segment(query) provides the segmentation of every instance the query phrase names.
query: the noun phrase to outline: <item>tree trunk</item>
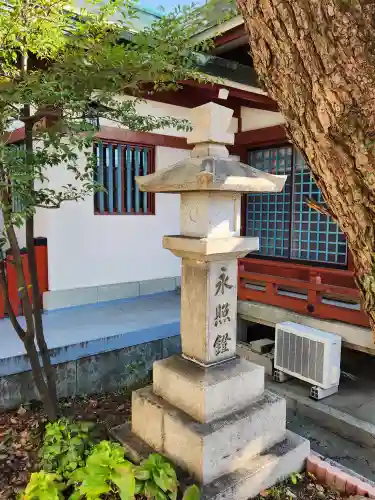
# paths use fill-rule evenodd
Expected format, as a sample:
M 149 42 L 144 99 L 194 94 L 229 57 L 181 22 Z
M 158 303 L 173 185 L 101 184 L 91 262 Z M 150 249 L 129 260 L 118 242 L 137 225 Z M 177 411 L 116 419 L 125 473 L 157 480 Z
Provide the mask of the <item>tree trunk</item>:
M 47 344 L 45 340 L 42 316 L 42 307 L 41 296 L 38 278 L 34 239 L 34 219 L 31 215 L 26 221 L 26 240 L 30 278 L 32 289 L 32 297 L 35 335 L 42 361 L 51 400 L 53 401 L 57 411 L 57 395 L 55 373 L 51 361 Z
M 11 321 L 24 345 L 31 366 L 33 378 L 37 389 L 44 405 L 45 410 L 49 420 L 55 420 L 57 417 L 57 404 L 56 399 L 51 396 L 49 387 L 43 375 L 43 371 L 35 344 L 35 331 L 32 304 L 29 297 L 23 269 L 21 255 L 16 235 L 13 226 L 5 220 L 7 227 L 7 234 L 12 254 L 17 275 L 19 293 L 26 324 L 26 330 L 21 333 L 21 328 L 18 323 L 12 310 L 9 300 L 7 283 L 4 268 L 4 263 L 2 263 L 0 272 L 3 291 L 8 311 Z
M 35 335 L 43 365 L 51 400 L 54 401 L 55 407 L 57 412 L 57 394 L 55 377 L 55 373 L 51 361 L 47 344 L 45 340 L 42 317 L 42 308 L 41 297 L 38 279 L 36 258 L 34 240 L 34 215 L 29 215 L 26 220 L 26 243 L 31 284 L 33 309 L 33 316 Z M 28 154 L 32 156 L 33 150 L 33 127 L 32 122 L 26 120 L 25 127 L 25 149 L 27 154 L 26 161 L 28 161 Z M 28 106 L 24 106 L 24 112 L 25 118 L 30 117 L 30 110 Z M 34 184 L 31 180 L 30 189 L 34 190 Z
M 361 295 L 363 308 L 368 314 L 375 335 L 375 152 L 373 144 L 375 135 L 375 46 L 374 25 L 375 3 L 365 0 L 237 0 L 249 34 L 254 66 L 269 95 L 277 102 L 286 122 L 286 130 L 297 147 L 305 154 L 317 183 L 329 208 L 347 238 L 349 248 L 352 252 L 356 273 L 356 279 Z
M 52 421 L 56 420 L 57 416 L 57 407 L 56 400 L 51 397 L 49 387 L 43 375 L 43 370 L 39 358 L 38 352 L 35 345 L 34 337 L 27 335 L 25 338 L 24 344 L 31 367 L 33 379 L 40 396 L 43 403 L 44 409 L 49 420 Z
M 26 244 L 28 255 L 29 270 L 31 283 L 32 307 L 31 311 L 33 324 L 33 329 L 38 346 L 40 356 L 42 360 L 44 373 L 44 380 L 46 384 L 47 394 L 43 386 L 41 396 L 47 413 L 55 419 L 57 415 L 57 392 L 56 388 L 55 373 L 51 361 L 47 344 L 44 335 L 42 316 L 42 306 L 38 279 L 34 240 L 34 219 L 33 215 L 29 215 L 26 220 Z M 30 106 L 25 104 L 23 112 L 25 123 L 25 141 L 26 163 L 33 154 L 33 123 L 30 119 Z M 30 190 L 34 190 L 34 182 L 30 181 Z M 39 378 L 37 372 L 34 374 Z M 37 368 L 34 362 L 35 370 Z M 34 373 L 33 364 L 32 367 Z

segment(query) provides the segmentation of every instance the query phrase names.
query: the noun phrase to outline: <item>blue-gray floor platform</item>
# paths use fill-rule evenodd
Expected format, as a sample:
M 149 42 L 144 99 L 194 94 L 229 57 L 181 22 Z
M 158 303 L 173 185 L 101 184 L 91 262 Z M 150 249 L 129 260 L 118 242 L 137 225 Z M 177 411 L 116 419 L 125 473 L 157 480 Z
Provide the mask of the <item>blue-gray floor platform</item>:
M 130 387 L 149 376 L 154 361 L 168 356 L 180 350 L 180 297 L 177 292 L 166 292 L 153 295 L 79 307 L 50 312 L 43 316 L 46 340 L 50 349 L 52 362 L 56 367 L 59 395 L 63 397 L 81 393 L 91 393 L 106 390 L 117 390 L 125 385 Z M 32 397 L 35 393 L 30 374 L 30 366 L 25 353 L 24 346 L 15 333 L 8 319 L 0 321 L 0 409 L 16 405 Z M 24 324 L 24 319 L 20 317 L 20 322 Z

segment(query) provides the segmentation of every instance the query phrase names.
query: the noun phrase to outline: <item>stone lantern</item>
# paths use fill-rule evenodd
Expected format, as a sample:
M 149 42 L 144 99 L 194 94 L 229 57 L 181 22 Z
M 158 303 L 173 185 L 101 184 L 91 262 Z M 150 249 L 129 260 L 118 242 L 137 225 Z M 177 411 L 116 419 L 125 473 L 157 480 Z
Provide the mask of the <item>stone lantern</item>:
M 201 484 L 203 498 L 246 500 L 294 471 L 301 469 L 309 450 L 309 442 L 285 430 L 286 412 L 285 400 L 264 390 L 264 368 L 236 356 L 237 293 L 237 258 L 259 249 L 258 237 L 240 237 L 241 194 L 246 193 L 281 192 L 287 178 L 259 171 L 229 156 L 226 144 L 233 144 L 234 136 L 227 132 L 232 118 L 233 110 L 211 102 L 192 110 L 191 119 L 193 130 L 188 136 L 188 142 L 195 145 L 189 158 L 156 173 L 135 179 L 142 191 L 162 193 L 179 193 L 181 197 L 180 222 L 181 234 L 163 237 L 163 246 L 182 259 L 181 306 L 181 326 L 182 354 L 154 363 L 153 372 L 153 386 L 133 392 L 133 397 L 131 430 L 119 433 L 122 441 L 144 450 L 144 442 L 158 452 L 166 456 Z

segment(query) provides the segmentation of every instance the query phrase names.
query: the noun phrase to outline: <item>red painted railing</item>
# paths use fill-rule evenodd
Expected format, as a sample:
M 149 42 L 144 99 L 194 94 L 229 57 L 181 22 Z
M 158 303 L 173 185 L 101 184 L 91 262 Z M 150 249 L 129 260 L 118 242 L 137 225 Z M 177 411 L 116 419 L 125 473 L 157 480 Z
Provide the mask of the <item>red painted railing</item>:
M 44 238 L 36 239 L 35 244 L 38 278 L 41 294 L 48 290 L 48 274 L 47 251 L 47 245 Z M 12 257 L 8 255 L 6 263 L 6 269 L 8 284 L 8 290 L 11 306 L 15 314 L 18 316 L 23 314 L 22 307 L 19 295 L 18 288 L 16 270 L 14 265 L 12 262 Z M 28 257 L 26 253 L 22 253 L 22 261 L 27 285 L 30 285 L 30 279 L 28 265 Z M 7 314 L 3 294 L 0 288 L 0 318 L 4 318 Z M 29 286 L 29 295 L 31 298 L 31 289 Z
M 275 261 L 247 258 L 239 260 L 239 299 L 263 303 L 291 310 L 302 314 L 324 319 L 341 321 L 352 324 L 369 327 L 368 318 L 362 310 L 355 308 L 359 303 L 360 295 L 355 285 L 353 272 L 349 270 L 332 269 Z

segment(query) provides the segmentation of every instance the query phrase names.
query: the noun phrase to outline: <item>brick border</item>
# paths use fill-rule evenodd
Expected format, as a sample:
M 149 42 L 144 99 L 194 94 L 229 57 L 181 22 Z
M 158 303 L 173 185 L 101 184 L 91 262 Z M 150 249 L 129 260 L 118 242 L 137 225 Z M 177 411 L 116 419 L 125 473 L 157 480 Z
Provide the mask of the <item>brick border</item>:
M 320 484 L 331 487 L 343 493 L 350 495 L 368 495 L 369 498 L 375 499 L 375 486 L 360 479 L 350 474 L 350 470 L 345 471 L 320 458 L 318 455 L 310 454 L 306 463 L 306 471 L 314 475 Z

